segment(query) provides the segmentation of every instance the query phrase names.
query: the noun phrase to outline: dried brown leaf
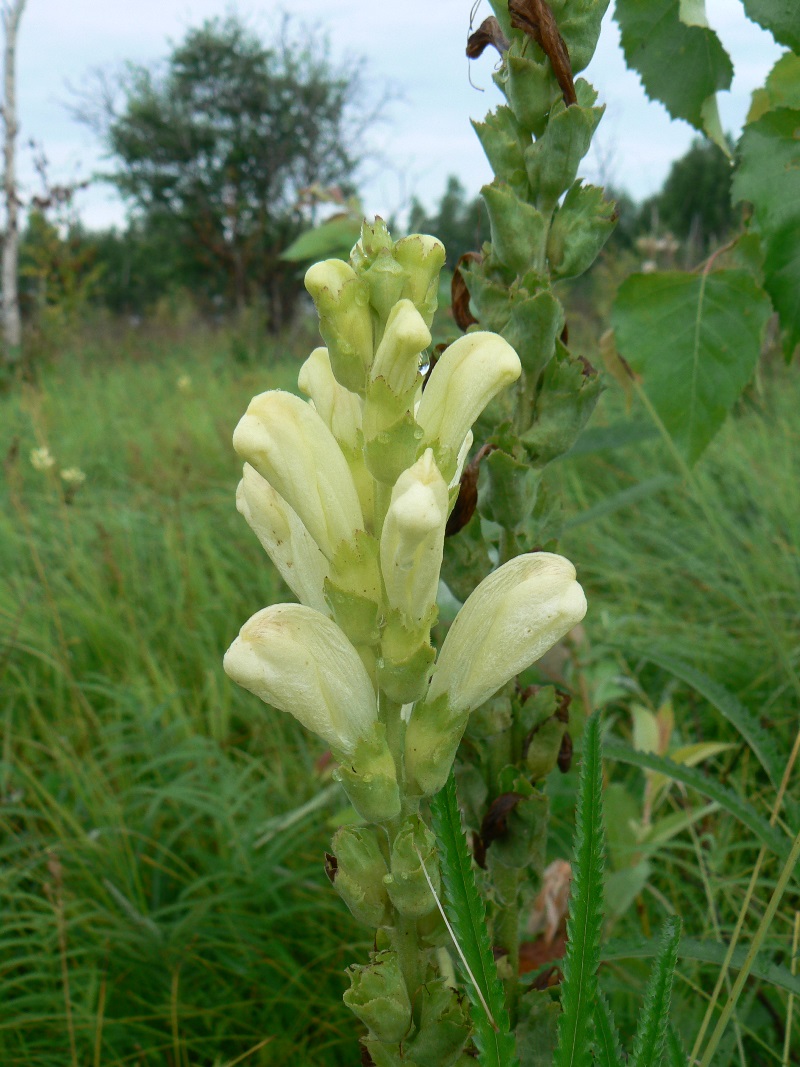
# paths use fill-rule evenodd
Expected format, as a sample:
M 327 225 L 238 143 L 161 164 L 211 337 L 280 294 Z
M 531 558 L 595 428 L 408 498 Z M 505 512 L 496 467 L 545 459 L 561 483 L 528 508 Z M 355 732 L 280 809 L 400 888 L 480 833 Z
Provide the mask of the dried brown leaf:
M 549 59 L 563 96 L 566 106 L 577 103 L 568 49 L 558 29 L 555 19 L 549 6 L 544 0 L 509 0 L 509 10 L 512 26 L 523 31 L 533 38 Z
M 469 59 L 477 59 L 488 46 L 493 46 L 501 56 L 509 47 L 509 41 L 505 36 L 496 17 L 490 16 L 483 21 L 477 30 L 470 35 L 467 43 L 466 54 Z

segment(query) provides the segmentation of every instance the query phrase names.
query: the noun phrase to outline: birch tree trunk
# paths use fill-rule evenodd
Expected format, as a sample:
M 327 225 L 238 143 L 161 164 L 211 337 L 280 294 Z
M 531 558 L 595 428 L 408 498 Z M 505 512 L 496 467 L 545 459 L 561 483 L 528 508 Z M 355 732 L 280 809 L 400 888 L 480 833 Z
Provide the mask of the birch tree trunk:
M 16 49 L 19 24 L 26 0 L 14 0 L 3 5 L 2 14 L 4 33 L 4 97 L 2 105 L 2 116 L 5 127 L 4 150 L 4 195 L 6 210 L 6 227 L 3 241 L 1 270 L 4 355 L 6 363 L 13 363 L 18 359 L 21 342 L 21 324 L 18 291 L 19 202 L 16 189 L 15 149 L 18 130 L 16 106 Z

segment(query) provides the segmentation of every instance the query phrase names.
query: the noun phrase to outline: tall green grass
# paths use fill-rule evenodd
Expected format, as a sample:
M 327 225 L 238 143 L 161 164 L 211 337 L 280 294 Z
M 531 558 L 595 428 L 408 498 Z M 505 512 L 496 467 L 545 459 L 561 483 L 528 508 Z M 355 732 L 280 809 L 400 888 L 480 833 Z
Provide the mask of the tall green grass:
M 595 444 L 603 440 L 596 431 L 633 421 L 653 430 L 651 439 L 624 447 L 577 454 L 560 464 L 559 485 L 568 502 L 567 529 L 560 548 L 575 561 L 588 595 L 587 641 L 580 653 L 591 698 L 616 712 L 616 733 L 631 736 L 630 704 L 640 701 L 655 710 L 666 698 L 674 703 L 677 744 L 720 739 L 736 746 L 703 767 L 768 818 L 776 802 L 776 788 L 730 721 L 709 700 L 662 664 L 676 661 L 704 674 L 747 709 L 773 745 L 780 779 L 800 728 L 800 495 L 798 488 L 800 445 L 800 384 L 794 369 L 772 368 L 759 389 L 748 394 L 695 470 L 687 472 L 636 401 L 627 413 L 618 397 L 608 397 L 594 423 Z M 689 935 L 726 944 L 746 899 L 750 876 L 759 853 L 759 842 L 731 817 L 714 811 L 664 844 L 656 853 L 646 889 L 621 926 L 624 933 L 649 932 L 666 913 L 683 915 Z M 713 1063 L 782 1063 L 787 997 L 751 979 L 737 1005 L 737 1015 Z M 677 1020 L 690 1047 L 716 978 L 716 970 L 683 964 L 679 969 Z M 800 888 L 797 876 L 770 929 L 762 958 L 789 966 L 791 935 Z M 777 857 L 766 857 L 744 924 L 744 942 L 754 933 L 781 870 Z M 777 821 L 788 841 L 800 830 L 800 768 L 795 766 Z M 672 807 L 676 821 L 701 802 L 696 793 L 673 792 Z M 636 796 L 642 777 L 612 764 L 609 771 Z
M 225 679 L 220 657 L 244 619 L 286 593 L 233 504 L 239 466 L 230 446 L 231 431 L 254 392 L 294 384 L 299 362 L 286 346 L 263 352 L 258 362 L 236 362 L 227 341 L 199 334 L 159 346 L 156 339 L 68 355 L 43 369 L 37 381 L 0 398 L 0 449 L 6 458 L 0 526 L 0 1062 L 21 1067 L 92 1065 L 352 1064 L 358 1061 L 357 1033 L 341 1002 L 345 965 L 365 954 L 364 936 L 329 889 L 320 865 L 339 800 L 333 791 L 284 830 L 267 821 L 316 797 L 328 786 L 318 743 Z M 608 451 L 576 452 L 553 471 L 554 490 L 563 494 L 567 528 L 559 549 L 576 561 L 591 607 L 577 655 L 588 702 L 604 706 L 618 736 L 630 733 L 630 703 L 673 700 L 680 740 L 733 740 L 737 746 L 706 767 L 768 816 L 776 790 L 729 722 L 693 689 L 648 658 L 648 651 L 685 661 L 726 687 L 759 718 L 785 760 L 800 718 L 798 664 L 800 384 L 790 371 L 776 370 L 745 403 L 689 479 L 658 438 Z M 648 932 L 673 910 L 683 916 L 688 935 L 725 942 L 738 916 L 759 844 L 739 824 L 713 810 L 658 849 L 646 887 L 613 929 L 616 937 Z M 715 1063 L 780 1064 L 787 994 L 751 979 Z M 715 979 L 715 969 L 683 960 L 676 979 L 677 1023 L 690 1044 Z M 633 1034 L 645 961 L 628 961 L 600 971 L 625 1040 Z M 549 783 L 555 815 L 549 853 L 568 855 L 575 777 Z M 797 897 L 785 897 L 767 940 L 767 960 L 786 964 Z M 754 930 L 778 877 L 779 864 L 766 859 L 745 930 Z M 637 797 L 642 772 L 608 763 L 607 774 Z M 783 833 L 799 824 L 796 775 L 778 823 Z M 628 417 L 611 395 L 597 412 L 596 428 Z M 76 493 L 66 492 L 59 470 L 77 465 L 88 475 Z M 57 459 L 52 471 L 34 470 L 29 452 L 45 445 Z M 676 818 L 699 798 L 673 792 Z
M 268 710 L 224 679 L 220 656 L 246 617 L 286 593 L 232 503 L 239 465 L 229 444 L 232 429 L 254 391 L 293 383 L 298 367 L 290 357 L 266 366 L 230 366 L 216 353 L 200 352 L 190 364 L 186 354 L 133 363 L 64 361 L 42 372 L 40 383 L 4 398 L 0 418 L 6 470 L 0 526 L 0 672 L 2 676 L 0 794 L 0 1001 L 0 1061 L 10 1065 L 297 1063 L 298 1056 L 329 1064 L 353 1062 L 357 1040 L 341 1002 L 344 974 L 360 935 L 321 876 L 328 809 L 259 844 L 265 824 L 276 812 L 293 810 L 325 784 L 314 766 L 321 751 L 288 718 Z M 59 470 L 78 465 L 88 476 L 70 501 Z M 46 445 L 58 462 L 48 473 L 33 469 L 29 452 Z

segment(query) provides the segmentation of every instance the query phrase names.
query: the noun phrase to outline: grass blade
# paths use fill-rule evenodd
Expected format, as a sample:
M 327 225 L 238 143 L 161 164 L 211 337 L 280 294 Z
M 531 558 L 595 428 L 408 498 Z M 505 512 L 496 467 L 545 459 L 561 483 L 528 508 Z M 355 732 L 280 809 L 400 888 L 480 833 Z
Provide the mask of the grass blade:
M 604 755 L 610 759 L 659 772 L 676 781 L 681 782 L 717 803 L 731 815 L 751 830 L 760 843 L 785 861 L 789 854 L 791 845 L 788 839 L 771 825 L 745 800 L 710 776 L 698 770 L 648 752 L 640 752 L 621 742 L 607 739 L 604 745 Z
M 583 741 L 583 752 L 577 805 L 572 887 L 561 991 L 562 1013 L 559 1019 L 559 1040 L 554 1059 L 554 1067 L 591 1067 L 593 1035 L 593 1013 L 598 994 L 597 973 L 600 957 L 600 946 L 603 915 L 603 879 L 605 836 L 602 818 L 600 722 L 599 713 L 587 720 Z
M 649 980 L 642 1014 L 635 1038 L 630 1067 L 658 1067 L 662 1062 L 669 1019 L 670 1001 L 681 931 L 681 920 L 673 916 L 665 922 L 658 951 Z
M 678 958 L 720 967 L 724 962 L 727 952 L 727 946 L 715 941 L 683 938 L 679 944 Z M 793 975 L 788 967 L 766 960 L 761 962 L 756 961 L 750 969 L 753 976 L 766 983 L 800 997 L 800 975 Z M 624 959 L 651 958 L 656 954 L 656 948 L 651 940 L 636 941 L 612 940 L 604 945 L 601 952 L 602 962 L 611 962 Z M 744 946 L 737 946 L 731 956 L 730 965 L 734 970 L 740 970 L 746 959 L 747 951 Z
M 739 733 L 749 746 L 776 788 L 781 779 L 783 763 L 773 738 L 760 724 L 754 714 L 732 693 L 722 685 L 690 665 L 665 654 L 650 649 L 645 654 L 648 660 L 686 683 L 716 708 Z
M 486 1067 L 516 1067 L 515 1040 L 510 1028 L 502 986 L 498 977 L 488 933 L 484 905 L 476 887 L 471 860 L 464 836 L 454 777 L 452 771 L 446 785 L 431 801 L 432 822 L 439 850 L 446 912 L 468 970 L 465 983 L 472 1007 L 471 1014 L 475 1031 L 475 1042 L 480 1054 L 480 1063 Z

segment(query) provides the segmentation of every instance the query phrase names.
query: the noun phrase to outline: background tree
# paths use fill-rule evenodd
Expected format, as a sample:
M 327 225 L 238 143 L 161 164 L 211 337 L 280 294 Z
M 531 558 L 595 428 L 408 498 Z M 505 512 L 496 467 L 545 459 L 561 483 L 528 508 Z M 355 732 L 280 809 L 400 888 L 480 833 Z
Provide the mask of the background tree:
M 315 182 L 351 189 L 363 151 L 362 135 L 377 111 L 365 112 L 361 99 L 362 75 L 360 65 L 334 66 L 325 40 L 305 32 L 296 34 L 285 18 L 275 42 L 268 47 L 236 17 L 211 20 L 190 31 L 157 71 L 134 65 L 127 66 L 116 101 L 109 92 L 91 110 L 78 113 L 98 127 L 117 168 L 110 177 L 148 227 L 183 244 L 193 284 L 211 298 L 223 296 L 239 310 L 252 300 L 266 300 L 270 324 L 277 329 L 289 314 L 299 289 L 295 268 L 280 261 L 280 254 L 303 227 L 297 205 L 299 191 Z
M 732 164 L 718 146 L 698 137 L 684 156 L 674 162 L 660 192 L 642 204 L 641 219 L 644 228 L 651 228 L 654 210 L 657 214 L 658 224 L 672 232 L 681 241 L 691 240 L 701 254 L 715 241 L 721 242 L 734 225 L 735 217 L 731 201 Z
M 469 200 L 463 186 L 456 176 L 452 175 L 447 180 L 446 189 L 434 213 L 428 214 L 417 199 L 412 200 L 409 216 L 409 232 L 429 233 L 437 236 L 444 243 L 447 255 L 446 266 L 453 270 L 460 256 L 467 251 L 479 251 L 483 242 L 489 239 L 489 226 L 483 199 L 479 196 Z

